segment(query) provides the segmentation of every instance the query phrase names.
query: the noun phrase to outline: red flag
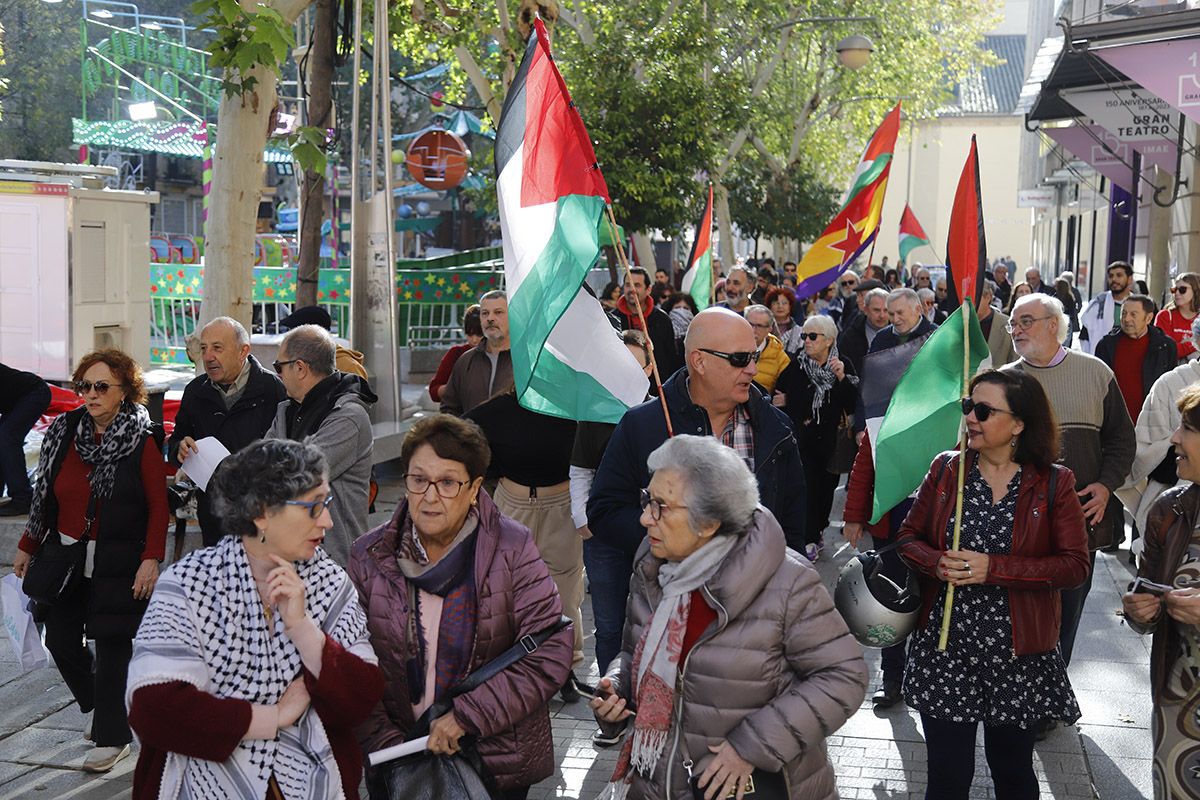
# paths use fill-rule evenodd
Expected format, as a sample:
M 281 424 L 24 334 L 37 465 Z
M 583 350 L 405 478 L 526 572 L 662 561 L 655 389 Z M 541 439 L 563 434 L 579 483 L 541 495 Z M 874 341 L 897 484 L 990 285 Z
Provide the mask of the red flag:
M 949 278 L 947 282 L 948 295 L 954 307 L 961 305 L 962 299 L 969 298 L 978 309 L 986 275 L 986 246 L 979 177 L 978 155 L 975 136 L 973 134 L 969 154 L 960 177 L 951 214 L 946 255 Z

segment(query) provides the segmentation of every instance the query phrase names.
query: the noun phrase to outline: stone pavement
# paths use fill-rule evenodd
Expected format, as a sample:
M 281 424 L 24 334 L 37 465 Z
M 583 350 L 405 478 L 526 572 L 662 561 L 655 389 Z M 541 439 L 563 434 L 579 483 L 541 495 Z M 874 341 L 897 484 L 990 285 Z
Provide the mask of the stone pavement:
M 1070 673 L 1084 715 L 1077 725 L 1059 729 L 1037 746 L 1036 765 L 1044 797 L 1134 800 L 1151 796 L 1148 665 L 1149 640 L 1130 632 L 1119 615 L 1120 595 L 1131 576 L 1126 550 L 1117 555 L 1100 554 Z M 78 770 L 88 746 L 82 739 L 83 719 L 54 668 L 22 675 L 7 637 L 0 635 L 0 798 L 65 798 L 96 800 L 129 796 L 135 758 L 125 759 L 108 775 L 94 776 Z M 917 716 L 904 705 L 875 713 L 868 702 L 827 742 L 842 798 L 894 800 L 924 796 L 926 753 Z M 550 704 L 558 768 L 555 775 L 533 788 L 529 798 L 595 798 L 612 774 L 616 751 L 595 751 L 589 741 L 594 724 L 585 703 L 566 705 L 556 699 Z M 829 587 L 851 551 L 834 528 L 826 532 L 827 545 L 817 566 Z M 386 464 L 379 512 L 372 521 L 386 519 L 399 495 L 398 480 L 388 478 Z M 980 738 L 973 798 L 992 797 Z M 15 539 L 11 525 L 0 528 L 0 559 L 10 561 Z M 878 651 L 867 652 L 874 671 L 878 664 Z M 594 663 L 589 665 L 588 683 L 597 679 Z M 585 609 L 585 626 L 590 626 L 590 609 Z M 593 652 L 589 635 L 584 651 Z

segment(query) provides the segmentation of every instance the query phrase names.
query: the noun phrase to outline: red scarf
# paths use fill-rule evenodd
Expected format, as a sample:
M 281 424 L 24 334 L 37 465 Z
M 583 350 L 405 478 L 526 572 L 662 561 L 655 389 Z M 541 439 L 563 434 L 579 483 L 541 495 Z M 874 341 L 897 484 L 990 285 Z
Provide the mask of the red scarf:
M 617 302 L 617 310 L 629 319 L 630 329 L 642 331 L 646 331 L 636 310 L 631 311 L 628 305 L 626 296 L 622 295 Z M 646 301 L 647 305 L 643 313 L 644 317 L 649 317 L 650 313 L 654 310 L 654 300 L 649 296 Z

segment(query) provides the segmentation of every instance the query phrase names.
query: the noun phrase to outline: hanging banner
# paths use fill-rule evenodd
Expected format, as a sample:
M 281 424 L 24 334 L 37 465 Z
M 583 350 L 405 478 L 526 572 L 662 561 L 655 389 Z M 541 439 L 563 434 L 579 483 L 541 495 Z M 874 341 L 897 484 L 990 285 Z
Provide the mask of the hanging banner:
M 1095 50 L 1095 54 L 1174 108 L 1195 121 L 1200 122 L 1200 37 L 1129 45 Z
M 1077 158 L 1084 161 L 1115 184 L 1128 192 L 1132 192 L 1133 182 L 1132 166 L 1134 154 L 1133 150 L 1129 145 L 1119 141 L 1104 129 L 1090 125 L 1091 133 L 1084 126 L 1076 125 L 1071 127 L 1061 128 L 1042 128 L 1043 132 Z M 1104 144 L 1097 142 L 1098 137 Z
M 1109 132 L 1116 139 L 1133 147 L 1143 155 L 1144 163 L 1156 165 L 1167 171 L 1174 171 L 1177 151 L 1175 140 L 1177 129 L 1174 124 L 1176 113 L 1165 100 L 1138 86 L 1113 89 L 1062 91 L 1062 97 L 1097 125 Z

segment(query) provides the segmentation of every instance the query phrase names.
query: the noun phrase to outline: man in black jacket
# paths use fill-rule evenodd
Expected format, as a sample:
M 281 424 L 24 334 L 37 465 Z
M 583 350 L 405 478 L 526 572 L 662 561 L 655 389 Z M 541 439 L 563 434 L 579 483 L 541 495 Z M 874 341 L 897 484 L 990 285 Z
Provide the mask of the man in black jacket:
M 933 332 L 937 327 L 925 316 L 923 304 L 917 292 L 907 288 L 892 290 L 887 299 L 887 307 L 890 324 L 875 336 L 868 351 L 872 353 L 892 347 L 914 338 L 919 338 Z
M 806 512 L 806 495 L 804 473 L 790 419 L 752 383 L 756 369 L 754 336 L 750 324 L 739 315 L 726 309 L 710 308 L 695 316 L 685 339 L 686 368 L 668 379 L 663 386 L 674 434 L 713 435 L 739 452 L 757 476 L 761 503 L 776 516 L 792 549 L 803 553 Z M 634 556 L 646 533 L 640 522 L 640 492 L 650 483 L 646 457 L 668 438 L 662 403 L 656 398 L 627 411 L 613 433 L 595 476 L 587 506 L 587 521 L 596 543 L 626 557 L 604 561 L 610 569 L 590 574 L 593 610 L 596 623 L 596 646 L 601 672 L 620 651 L 626 601 Z
M 270 427 L 279 403 L 287 397 L 284 387 L 278 376 L 264 369 L 250 352 L 249 335 L 240 323 L 230 317 L 218 317 L 201 330 L 200 346 L 205 373 L 192 380 L 185 389 L 168 447 L 168 457 L 186 469 L 186 459 L 196 452 L 196 441 L 211 436 L 217 438 L 231 453 L 264 436 Z M 219 522 L 212 514 L 205 493 L 198 494 L 198 516 L 205 547 L 214 544 L 222 534 Z
M 888 292 L 881 287 L 869 289 L 864 297 L 864 310 L 854 316 L 838 338 L 838 348 L 841 359 L 850 363 L 856 374 L 862 374 L 863 360 L 876 336 L 889 325 L 887 305 Z
M 0 516 L 19 516 L 29 513 L 32 500 L 32 489 L 27 473 L 24 446 L 26 436 L 51 403 L 51 391 L 45 381 L 33 373 L 17 370 L 0 363 L 0 494 L 6 489 L 11 502 L 0 507 Z
M 1147 395 L 1157 379 L 1178 366 L 1177 346 L 1174 340 L 1153 323 L 1157 308 L 1153 300 L 1146 295 L 1132 294 L 1122 303 L 1119 330 L 1108 333 L 1096 344 L 1095 355 L 1112 369 L 1132 421 L 1136 423 Z
M 650 280 L 648 272 L 640 267 L 633 267 L 625 283 L 623 295 L 610 313 L 617 323 L 621 331 L 643 329 L 637 310 L 637 304 L 641 305 L 659 374 L 664 381 L 682 365 L 682 360 L 676 349 L 674 329 L 669 315 L 656 305 L 650 295 Z

